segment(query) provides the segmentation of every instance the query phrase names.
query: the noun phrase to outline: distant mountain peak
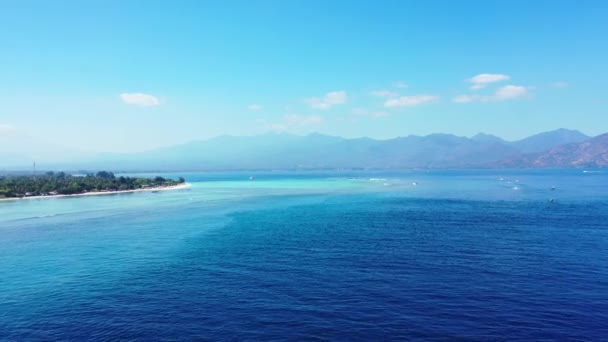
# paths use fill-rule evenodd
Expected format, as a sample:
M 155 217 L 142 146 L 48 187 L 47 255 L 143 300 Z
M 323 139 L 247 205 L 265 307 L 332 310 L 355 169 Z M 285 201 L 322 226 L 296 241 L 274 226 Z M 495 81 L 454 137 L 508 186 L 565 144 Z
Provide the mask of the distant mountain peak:
M 566 135 L 570 135 L 582 137 L 586 138 L 590 138 L 590 137 L 577 130 L 563 128 L 559 128 L 557 129 L 540 133 L 536 134 L 530 137 L 545 135 L 559 135 L 557 134 Z
M 536 134 L 521 140 L 513 142 L 513 145 L 520 149 L 523 153 L 532 153 L 545 151 L 557 146 L 572 143 L 577 143 L 591 138 L 577 130 L 573 130 L 561 128 L 555 130 Z
M 575 130 L 564 128 L 559 128 L 555 130 L 552 132 L 569 132 L 583 134 L 583 133 L 579 132 L 581 131 Z M 550 131 L 546 133 L 549 133 L 553 131 L 551 131 Z
M 306 137 L 321 138 L 329 138 L 333 139 L 337 138 L 340 139 L 344 139 L 344 138 L 332 135 L 325 134 L 317 132 L 313 132 L 308 134 L 307 133 Z
M 608 167 L 608 133 L 588 139 L 585 139 L 579 142 L 574 142 L 556 146 L 548 150 L 543 152 L 527 154 L 511 160 L 506 161 L 500 164 L 501 166 L 514 167 L 558 168 L 583 167 Z
M 481 142 L 503 142 L 505 141 L 501 138 L 491 134 L 487 134 L 482 132 L 480 132 L 470 138 L 471 140 Z

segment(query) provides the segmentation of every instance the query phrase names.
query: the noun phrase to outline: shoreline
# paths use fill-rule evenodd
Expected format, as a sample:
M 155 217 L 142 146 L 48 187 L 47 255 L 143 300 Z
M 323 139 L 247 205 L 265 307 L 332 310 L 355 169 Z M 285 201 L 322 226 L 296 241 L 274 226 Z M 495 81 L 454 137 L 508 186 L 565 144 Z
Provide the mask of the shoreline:
M 5 201 L 17 201 L 21 200 L 42 199 L 65 198 L 74 197 L 89 196 L 110 195 L 128 193 L 144 192 L 155 191 L 159 191 L 176 190 L 188 188 L 192 185 L 189 183 L 177 184 L 179 185 L 158 187 L 139 189 L 128 190 L 106 191 L 98 191 L 76 194 L 51 195 L 41 196 L 18 197 L 4 198 L 0 198 L 0 202 Z

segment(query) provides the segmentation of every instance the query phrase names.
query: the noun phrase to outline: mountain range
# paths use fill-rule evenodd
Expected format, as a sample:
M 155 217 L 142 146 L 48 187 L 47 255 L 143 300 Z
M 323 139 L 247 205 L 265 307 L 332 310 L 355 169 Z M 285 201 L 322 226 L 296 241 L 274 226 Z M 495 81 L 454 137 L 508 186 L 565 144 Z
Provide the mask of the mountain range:
M 350 139 L 314 133 L 303 136 L 284 133 L 271 133 L 255 136 L 222 136 L 203 141 L 197 141 L 139 153 L 125 154 L 108 153 L 85 157 L 80 154 L 70 160 L 42 164 L 40 168 L 55 169 L 74 169 L 93 170 L 104 169 L 124 171 L 171 171 L 228 170 L 311 169 L 329 169 L 352 168 L 375 169 L 452 168 L 461 168 L 596 167 L 608 166 L 608 134 L 591 138 L 576 130 L 560 129 L 553 131 L 540 133 L 518 141 L 506 141 L 493 135 L 480 133 L 470 138 L 447 134 L 413 135 L 385 140 L 366 138 Z M 0 149 L 0 157 L 6 160 Z
M 542 152 L 526 154 L 512 159 L 499 162 L 495 166 L 512 168 L 519 167 L 535 168 L 558 167 L 580 167 L 589 168 L 608 167 L 608 133 L 584 140 L 585 141 L 558 145 Z

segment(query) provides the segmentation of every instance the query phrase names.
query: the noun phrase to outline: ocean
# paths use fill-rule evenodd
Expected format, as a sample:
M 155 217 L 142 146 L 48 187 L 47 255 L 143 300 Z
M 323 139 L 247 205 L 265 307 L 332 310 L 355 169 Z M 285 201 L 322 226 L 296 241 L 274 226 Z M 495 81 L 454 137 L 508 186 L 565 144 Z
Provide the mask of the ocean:
M 166 177 L 184 177 L 192 186 L 181 190 L 33 200 L 0 201 L 0 341 L 39 340 L 178 340 L 478 340 L 605 340 L 608 336 L 608 172 L 600 170 L 434 170 L 430 171 L 360 171 L 183 173 L 159 174 Z

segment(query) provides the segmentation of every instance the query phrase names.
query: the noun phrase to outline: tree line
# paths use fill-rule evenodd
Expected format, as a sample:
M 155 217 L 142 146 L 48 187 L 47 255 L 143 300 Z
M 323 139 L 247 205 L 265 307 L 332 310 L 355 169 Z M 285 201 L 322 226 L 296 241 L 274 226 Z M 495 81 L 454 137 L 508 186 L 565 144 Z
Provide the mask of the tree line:
M 61 172 L 47 172 L 42 175 L 18 176 L 0 176 L 0 198 L 26 197 L 31 196 L 60 195 L 79 194 L 88 192 L 101 191 L 121 191 L 150 188 L 151 187 L 163 187 L 177 185 L 185 182 L 184 178 L 180 177 L 176 180 L 168 179 L 159 176 L 152 178 L 128 177 L 122 176 L 116 177 L 112 172 L 104 171 L 100 171 L 95 174 L 91 173 L 84 176 L 72 175 Z

